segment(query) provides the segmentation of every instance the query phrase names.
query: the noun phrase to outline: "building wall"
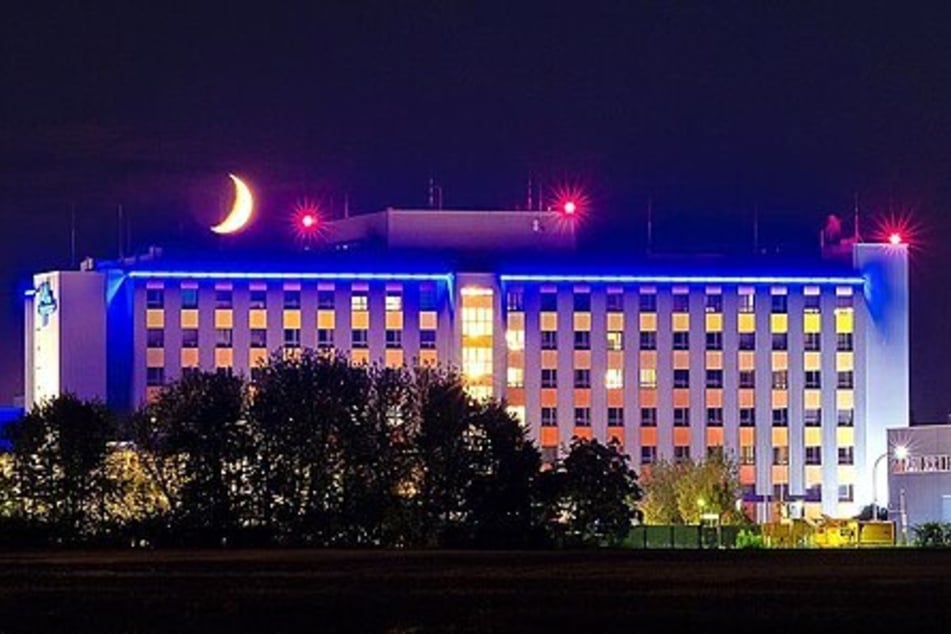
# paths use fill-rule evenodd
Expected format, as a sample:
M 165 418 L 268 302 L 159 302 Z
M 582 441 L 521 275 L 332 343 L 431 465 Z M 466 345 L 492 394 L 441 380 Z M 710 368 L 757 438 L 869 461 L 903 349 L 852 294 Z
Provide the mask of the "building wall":
M 878 488 L 879 504 L 888 504 L 889 518 L 911 531 L 914 526 L 930 522 L 951 522 L 951 425 L 943 424 L 892 428 L 887 431 L 887 480 L 887 489 Z

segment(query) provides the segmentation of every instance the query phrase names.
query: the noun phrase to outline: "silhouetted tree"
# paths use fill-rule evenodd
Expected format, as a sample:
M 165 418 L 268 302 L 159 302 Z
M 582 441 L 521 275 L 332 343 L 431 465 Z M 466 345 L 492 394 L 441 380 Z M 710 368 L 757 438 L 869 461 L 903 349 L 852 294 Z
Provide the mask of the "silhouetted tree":
M 11 444 L 13 457 L 12 478 L 16 493 L 16 513 L 29 521 L 44 525 L 62 539 L 72 540 L 90 536 L 102 525 L 108 489 L 105 467 L 109 441 L 115 438 L 115 422 L 105 406 L 98 400 L 85 400 L 67 393 L 42 403 L 32 409 L 22 418 L 4 428 L 4 435 Z

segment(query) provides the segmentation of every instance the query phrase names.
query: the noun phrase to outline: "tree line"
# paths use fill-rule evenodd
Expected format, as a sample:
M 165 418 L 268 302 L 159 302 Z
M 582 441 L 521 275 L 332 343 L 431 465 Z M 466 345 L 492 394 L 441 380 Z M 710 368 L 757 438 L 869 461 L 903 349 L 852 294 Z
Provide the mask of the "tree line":
M 458 372 L 443 367 L 392 368 L 351 364 L 342 354 L 305 350 L 291 357 L 275 352 L 251 382 L 232 373 L 193 371 L 164 386 L 155 400 L 120 420 L 100 402 L 66 394 L 39 404 L 2 431 L 11 448 L 3 457 L 0 485 L 0 540 L 29 544 L 272 545 L 276 546 L 533 548 L 620 544 L 639 517 L 645 489 L 618 444 L 575 438 L 554 464 L 543 464 L 540 451 L 501 401 L 470 399 Z

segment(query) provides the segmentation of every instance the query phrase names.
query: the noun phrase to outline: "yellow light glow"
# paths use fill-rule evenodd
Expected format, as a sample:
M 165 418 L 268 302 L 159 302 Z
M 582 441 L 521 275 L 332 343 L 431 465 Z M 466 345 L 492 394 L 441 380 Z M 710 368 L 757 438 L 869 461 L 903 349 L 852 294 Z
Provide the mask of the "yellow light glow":
M 211 230 L 219 234 L 231 234 L 241 230 L 250 220 L 253 213 L 254 204 L 254 200 L 250 190 L 246 184 L 239 178 L 232 174 L 228 174 L 235 186 L 235 197 L 233 205 L 227 217 L 220 223 L 212 227 Z

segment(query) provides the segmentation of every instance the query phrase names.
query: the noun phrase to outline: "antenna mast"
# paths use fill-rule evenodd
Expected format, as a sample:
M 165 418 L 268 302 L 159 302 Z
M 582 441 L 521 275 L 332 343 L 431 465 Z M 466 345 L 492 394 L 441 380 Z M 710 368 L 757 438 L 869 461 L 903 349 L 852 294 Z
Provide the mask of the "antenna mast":
M 647 253 L 650 254 L 652 250 L 652 215 L 653 217 L 652 208 L 652 197 L 648 197 L 647 206 L 647 224 L 646 228 L 647 238 Z
M 854 239 L 855 243 L 860 243 L 859 220 L 859 212 L 858 195 L 856 191 L 853 195 L 854 231 Z

